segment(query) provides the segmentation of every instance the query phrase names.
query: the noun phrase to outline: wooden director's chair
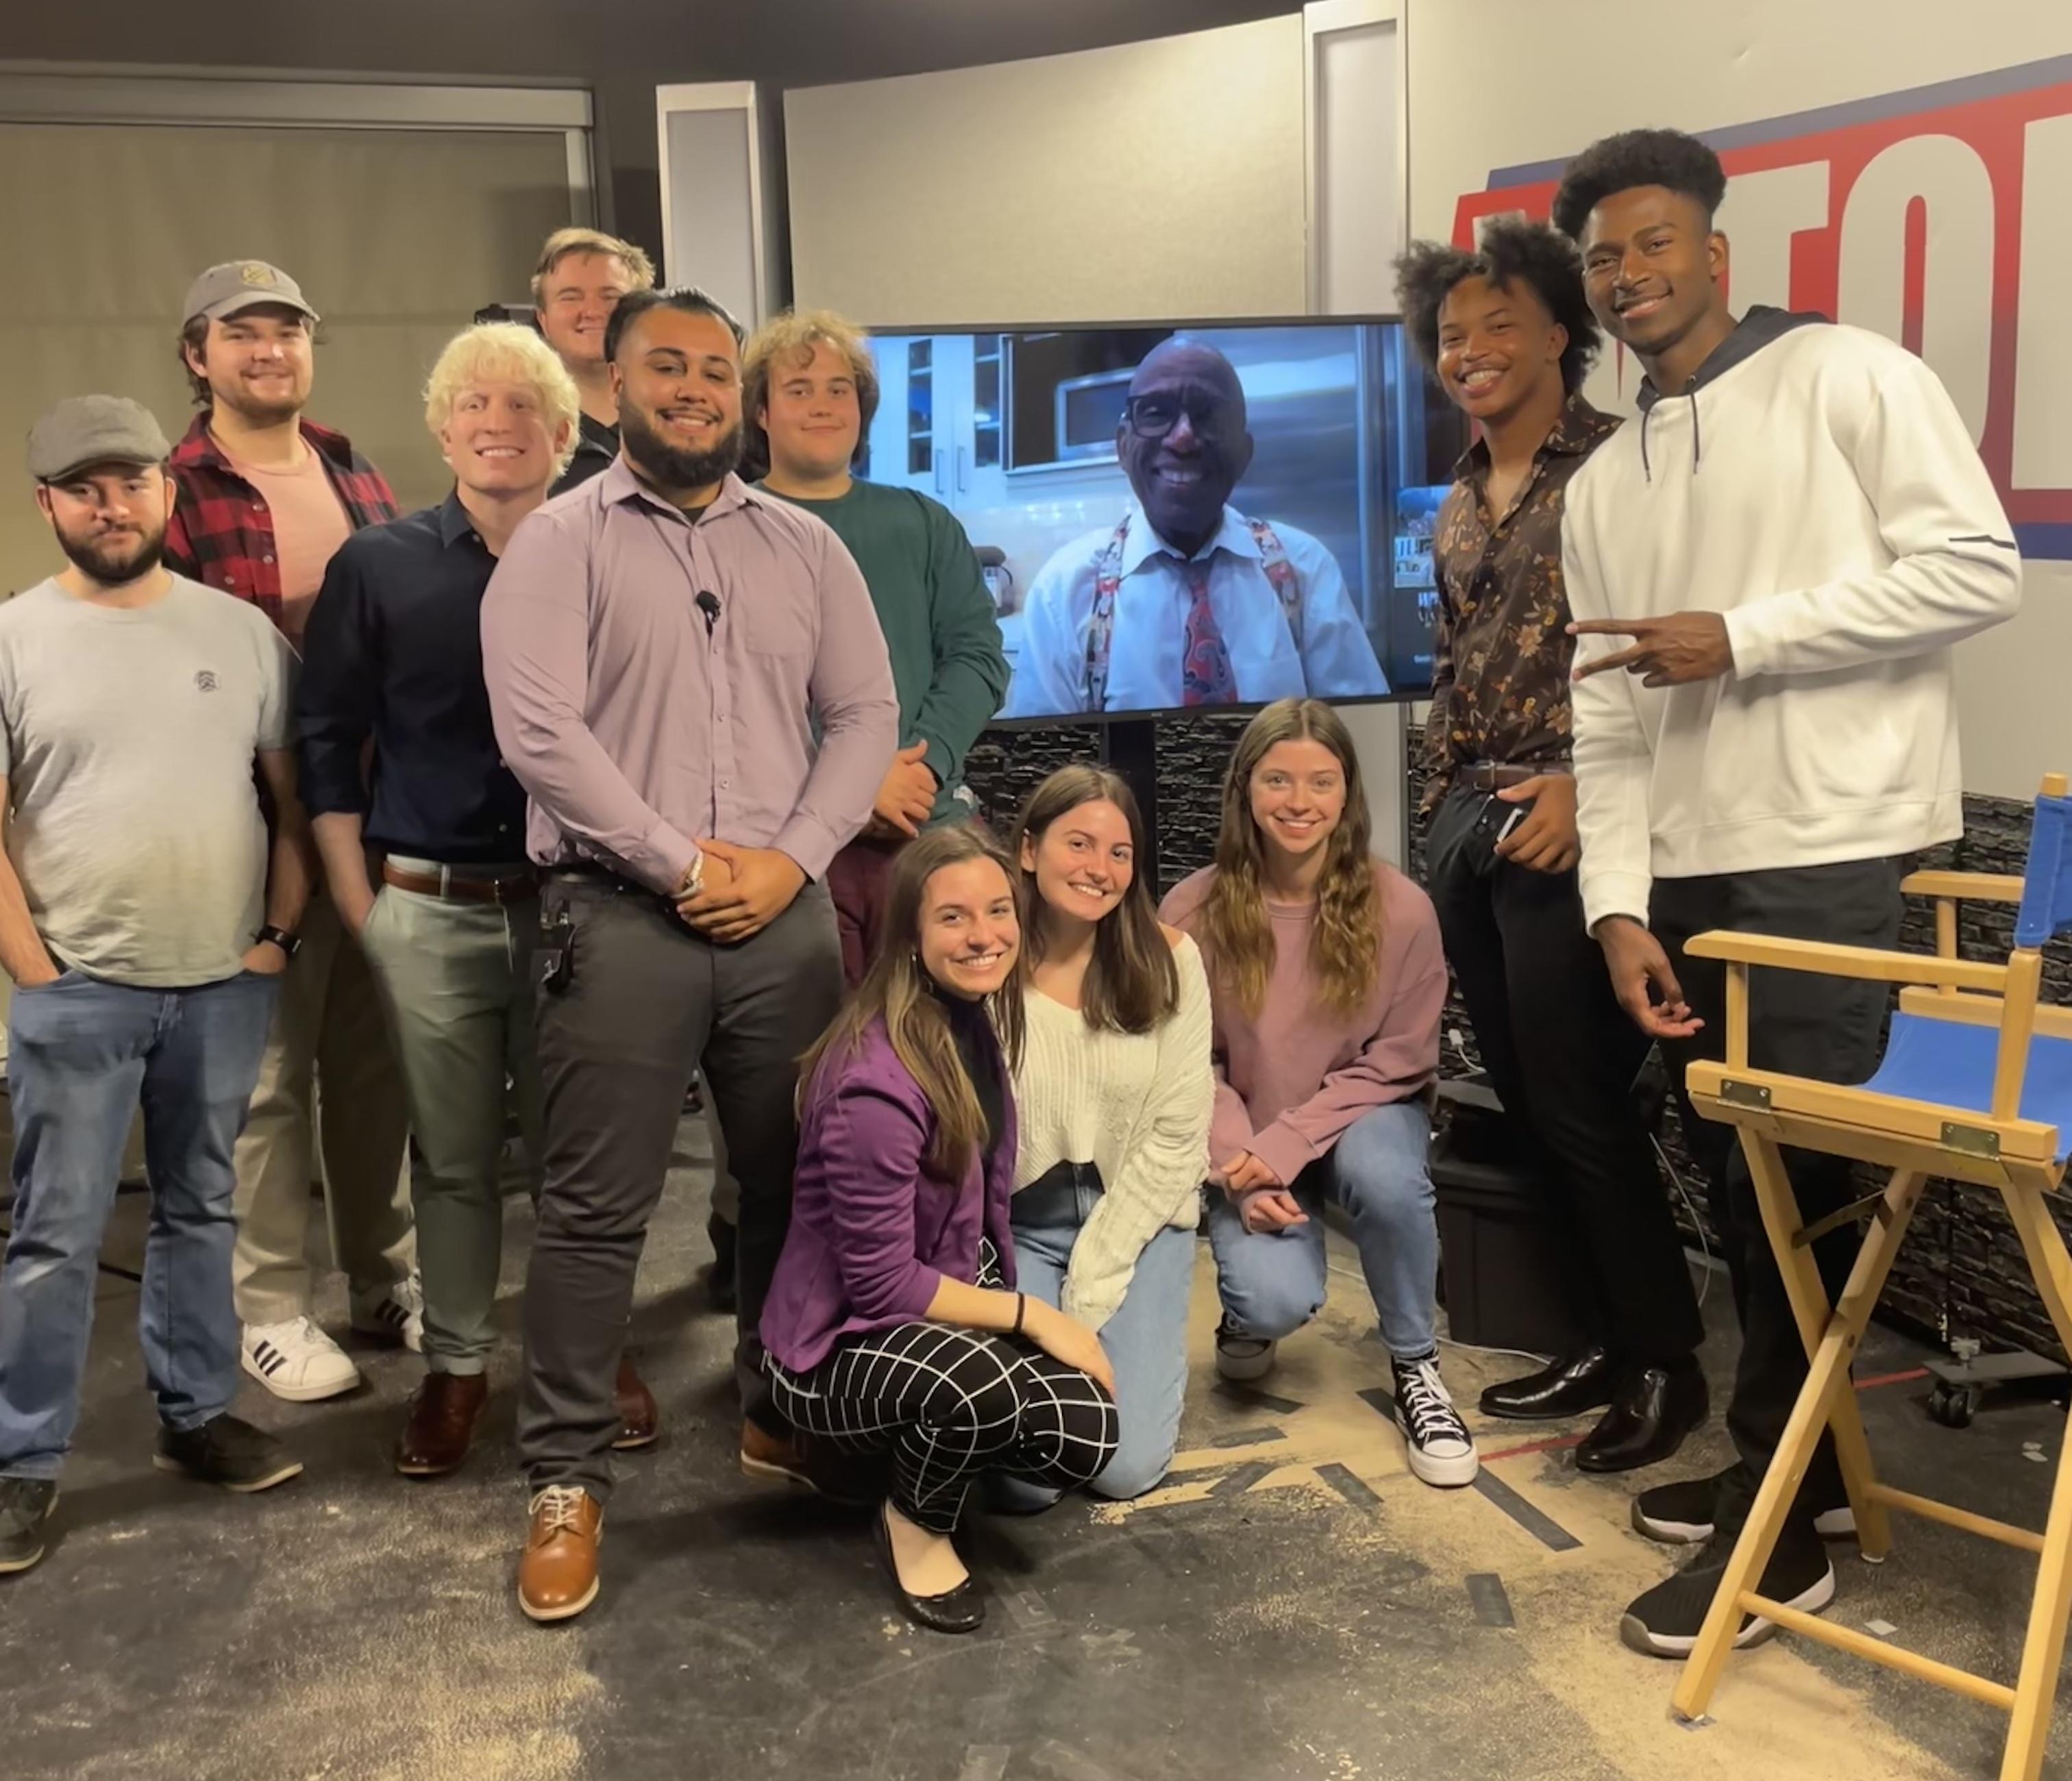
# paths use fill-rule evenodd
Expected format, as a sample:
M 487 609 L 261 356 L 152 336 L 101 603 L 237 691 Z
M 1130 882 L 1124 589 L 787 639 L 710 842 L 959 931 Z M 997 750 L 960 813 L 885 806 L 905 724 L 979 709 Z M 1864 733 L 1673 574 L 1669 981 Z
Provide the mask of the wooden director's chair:
M 2072 927 L 2072 802 L 2066 775 L 2044 779 L 2025 876 L 1917 872 L 1902 888 L 1936 900 L 1938 950 L 1931 956 L 1713 931 L 1692 939 L 1689 953 L 1726 962 L 1725 1061 L 1691 1064 L 1686 1086 L 1700 1114 L 1737 1126 L 1763 1218 L 1811 1360 L 1809 1373 L 1672 1699 L 1679 1717 L 1696 1720 L 1708 1705 L 1744 1613 L 2010 1711 L 2001 1781 L 2035 1781 L 2041 1771 L 2072 1600 L 2072 1429 L 2062 1444 L 2045 1530 L 2041 1535 L 1877 1482 L 1850 1377 L 1850 1364 L 1928 1180 L 1941 1177 L 2000 1192 L 2061 1342 L 2072 1351 L 2072 1260 L 2045 1199 L 2062 1181 L 2072 1139 L 2072 1007 L 2038 1007 L 2042 946 Z M 1864 1557 L 1881 1561 L 1892 1543 L 1888 1510 L 1901 1509 L 2040 1555 L 2018 1680 L 2013 1688 L 1771 1601 L 1755 1592 L 1823 1428 L 1831 1426 Z M 1861 1087 L 1841 1087 L 1749 1067 L 1749 985 L 1752 966 L 1905 984 L 1877 1073 Z M 1807 1229 L 1779 1153 L 1788 1145 L 1889 1167 L 1884 1192 Z M 1961 899 L 2019 903 L 2013 951 L 2004 966 L 1958 958 L 1956 907 Z M 1840 1301 L 1831 1309 L 1809 1245 L 1825 1231 L 1868 1213 L 1872 1221 Z

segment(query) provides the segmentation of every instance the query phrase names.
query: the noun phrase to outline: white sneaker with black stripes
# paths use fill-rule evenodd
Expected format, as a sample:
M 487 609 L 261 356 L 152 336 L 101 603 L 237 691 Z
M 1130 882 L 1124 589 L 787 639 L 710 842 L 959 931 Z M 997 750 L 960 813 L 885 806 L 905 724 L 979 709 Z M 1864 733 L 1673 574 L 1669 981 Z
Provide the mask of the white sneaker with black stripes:
M 350 1319 L 352 1330 L 357 1335 L 401 1344 L 412 1352 L 421 1352 L 423 1302 L 420 1277 L 414 1272 L 401 1280 L 370 1288 L 353 1288 L 350 1295 Z
M 360 1381 L 357 1369 L 345 1352 L 306 1315 L 279 1323 L 244 1325 L 241 1345 L 242 1369 L 278 1398 L 297 1402 L 324 1400 L 353 1389 Z
M 1405 1437 L 1408 1467 L 1422 1482 L 1438 1488 L 1457 1488 L 1472 1484 L 1478 1471 L 1478 1458 L 1473 1438 L 1454 1406 L 1434 1357 L 1412 1363 L 1392 1361 L 1398 1421 Z

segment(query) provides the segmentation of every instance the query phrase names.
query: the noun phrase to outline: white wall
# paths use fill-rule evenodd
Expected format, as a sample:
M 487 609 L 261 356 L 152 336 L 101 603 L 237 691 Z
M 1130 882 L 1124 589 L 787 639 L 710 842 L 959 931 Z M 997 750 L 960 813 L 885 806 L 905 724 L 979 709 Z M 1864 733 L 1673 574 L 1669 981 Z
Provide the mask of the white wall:
M 826 305 L 878 326 L 1299 314 L 1305 297 L 1302 29 L 1295 14 L 1216 31 L 1018 63 L 787 92 L 785 114 L 795 296 L 801 305 Z
M 1411 228 L 1418 236 L 1453 237 L 1476 215 L 1511 201 L 1480 199 L 1496 170 L 1561 161 L 1613 129 L 1666 123 L 1718 137 L 1733 181 L 1721 224 L 1735 246 L 1735 305 L 1786 300 L 1896 332 L 1910 200 L 1924 201 L 1926 286 L 1918 345 L 1974 422 L 2025 544 L 2025 600 L 2021 617 L 1959 652 L 1967 786 L 2025 798 L 2045 770 L 2072 764 L 2072 704 L 2064 679 L 2072 658 L 2072 351 L 2063 344 L 2065 291 L 2071 281 L 2072 67 L 2027 67 L 2072 51 L 2072 6 L 2000 0 L 1967 10 L 1933 0 L 1729 0 L 1692 14 L 1688 31 L 1665 41 L 1659 10 L 1646 19 L 1614 0 L 1408 0 Z M 1607 363 L 1592 391 L 1610 406 L 1630 396 L 1634 375 Z M 1927 97 L 1912 90 L 2019 68 L 2026 72 Z M 1544 215 L 1545 179 L 1534 174 L 1517 187 L 1519 207 Z M 1868 101 L 1846 113 L 1774 125 L 1796 114 Z

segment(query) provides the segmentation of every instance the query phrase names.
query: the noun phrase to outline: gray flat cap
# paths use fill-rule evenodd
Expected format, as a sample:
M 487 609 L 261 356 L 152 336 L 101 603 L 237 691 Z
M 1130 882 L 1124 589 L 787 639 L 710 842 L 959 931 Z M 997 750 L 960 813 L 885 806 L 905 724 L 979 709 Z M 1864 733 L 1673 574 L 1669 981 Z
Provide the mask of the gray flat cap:
M 64 399 L 35 422 L 28 436 L 26 461 L 31 476 L 42 482 L 55 481 L 73 471 L 98 463 L 162 464 L 170 457 L 171 447 L 151 412 L 131 399 L 104 395 L 88 395 Z

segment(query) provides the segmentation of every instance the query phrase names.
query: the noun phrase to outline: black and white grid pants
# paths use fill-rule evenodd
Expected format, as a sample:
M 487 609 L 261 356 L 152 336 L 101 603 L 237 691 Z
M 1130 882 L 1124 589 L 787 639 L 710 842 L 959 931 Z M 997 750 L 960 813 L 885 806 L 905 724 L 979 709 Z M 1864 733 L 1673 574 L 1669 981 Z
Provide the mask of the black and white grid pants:
M 811 1371 L 798 1375 L 770 1360 L 776 1408 L 798 1429 L 848 1453 L 893 1455 L 893 1504 L 915 1525 L 941 1534 L 953 1532 L 967 1491 L 980 1474 L 995 1470 L 1059 1491 L 1082 1487 L 1100 1474 L 1114 1456 L 1120 1435 L 1114 1401 L 1089 1375 L 1057 1361 L 1024 1340 L 918 1320 L 847 1339 Z M 998 1284 L 986 1262 L 981 1262 L 981 1284 Z

